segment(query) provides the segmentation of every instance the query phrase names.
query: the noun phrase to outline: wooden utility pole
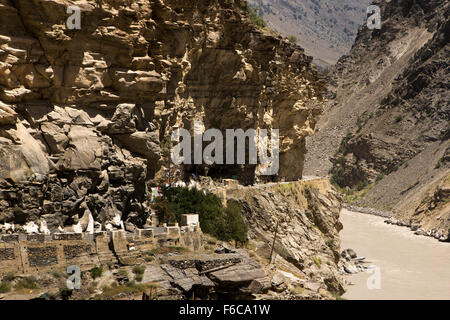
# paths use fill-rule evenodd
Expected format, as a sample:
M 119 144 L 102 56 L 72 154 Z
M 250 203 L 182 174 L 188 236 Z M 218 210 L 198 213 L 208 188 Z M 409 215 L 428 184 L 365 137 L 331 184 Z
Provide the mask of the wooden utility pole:
M 169 151 L 168 167 L 169 183 L 169 187 L 173 186 L 172 185 L 172 181 L 171 176 L 172 175 L 171 170 L 171 160 L 170 153 Z M 171 150 L 170 148 L 169 146 L 169 150 Z
M 172 169 L 171 156 L 172 146 L 172 142 L 169 138 L 165 138 L 162 142 L 162 151 L 163 157 L 167 157 L 167 171 L 165 172 L 169 186 L 171 187 L 172 185 Z
M 274 235 L 271 251 L 270 256 L 269 264 L 273 263 L 272 262 L 272 260 L 274 249 L 275 243 L 277 235 L 278 228 L 279 226 L 279 222 L 280 222 L 278 218 L 277 222 Z

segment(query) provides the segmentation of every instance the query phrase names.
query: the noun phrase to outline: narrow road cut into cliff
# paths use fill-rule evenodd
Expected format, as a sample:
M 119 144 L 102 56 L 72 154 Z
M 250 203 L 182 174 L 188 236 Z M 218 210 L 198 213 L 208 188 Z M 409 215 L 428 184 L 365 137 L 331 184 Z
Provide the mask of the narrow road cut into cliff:
M 343 209 L 340 219 L 344 226 L 340 234 L 343 249 L 353 248 L 360 257 L 365 257 L 374 265 L 379 267 L 380 275 L 379 289 L 368 289 L 367 282 L 375 273 L 364 272 L 348 276 L 347 280 L 354 284 L 348 286 L 347 291 L 343 297 L 349 299 L 450 299 L 450 243 L 439 242 L 433 238 L 415 235 L 409 229 L 384 223 L 385 218 L 361 213 L 353 212 Z

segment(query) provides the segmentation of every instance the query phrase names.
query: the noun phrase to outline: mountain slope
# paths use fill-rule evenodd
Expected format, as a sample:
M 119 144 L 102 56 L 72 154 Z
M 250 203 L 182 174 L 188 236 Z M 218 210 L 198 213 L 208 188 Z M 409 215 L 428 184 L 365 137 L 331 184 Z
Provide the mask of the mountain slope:
M 314 57 L 314 63 L 323 68 L 333 64 L 343 55 L 349 51 L 353 43 L 357 33 L 358 27 L 365 21 L 367 7 L 372 0 L 349 0 L 343 1 L 323 0 L 319 1 L 313 0 L 247 0 L 250 5 L 258 7 L 260 14 L 270 27 L 285 36 L 295 36 L 307 54 Z
M 448 78 L 450 50 L 448 42 L 449 36 L 449 1 L 424 1 L 416 0 L 387 3 L 376 1 L 382 9 L 383 29 L 372 31 L 363 26 L 349 55 L 342 57 L 330 75 L 329 103 L 318 125 L 319 131 L 308 143 L 309 152 L 305 167 L 306 174 L 324 174 L 331 168 L 333 180 L 341 186 L 362 190 L 358 196 L 362 197 L 357 203 L 364 206 L 393 210 L 397 219 L 421 232 L 427 232 L 441 239 L 448 238 L 450 226 L 450 208 L 448 203 L 449 143 L 450 99 Z

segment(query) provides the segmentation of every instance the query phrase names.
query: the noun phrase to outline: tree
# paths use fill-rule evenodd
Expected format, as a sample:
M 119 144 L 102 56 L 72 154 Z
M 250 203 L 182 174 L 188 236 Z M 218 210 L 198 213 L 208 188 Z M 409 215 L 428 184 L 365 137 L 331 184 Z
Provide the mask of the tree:
M 201 190 L 185 188 L 186 187 L 163 187 L 162 191 L 166 202 L 157 203 L 159 207 L 155 209 L 162 218 L 161 222 L 168 221 L 173 218 L 180 223 L 182 214 L 198 214 L 201 228 L 204 233 L 208 233 L 221 240 L 227 241 L 234 240 L 240 243 L 245 243 L 247 240 L 247 228 L 241 213 L 240 205 L 236 202 L 230 202 L 227 207 L 223 206 L 221 199 L 213 193 L 205 193 Z
M 176 218 L 174 214 L 173 213 L 169 211 L 169 207 L 168 202 L 166 199 L 159 198 L 158 197 L 152 205 L 153 211 L 154 209 L 156 213 L 158 218 L 159 223 L 163 223 L 172 224 L 176 222 Z

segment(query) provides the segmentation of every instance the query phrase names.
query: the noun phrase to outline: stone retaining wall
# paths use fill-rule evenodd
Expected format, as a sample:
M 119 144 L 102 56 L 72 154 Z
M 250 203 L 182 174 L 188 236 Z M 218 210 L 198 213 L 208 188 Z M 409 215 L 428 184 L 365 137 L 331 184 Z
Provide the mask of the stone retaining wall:
M 58 269 L 64 269 L 70 265 L 77 265 L 83 270 L 87 270 L 95 266 L 108 263 L 135 264 L 143 262 L 141 253 L 162 246 L 176 246 L 185 247 L 193 252 L 201 249 L 201 239 L 202 233 L 200 227 L 182 227 L 175 226 L 161 228 L 157 228 L 138 229 L 136 233 L 127 233 L 122 230 L 108 232 L 82 233 L 65 233 L 48 235 L 42 234 L 16 234 L 0 235 L 0 276 L 11 272 L 15 274 L 31 274 L 35 272 Z

